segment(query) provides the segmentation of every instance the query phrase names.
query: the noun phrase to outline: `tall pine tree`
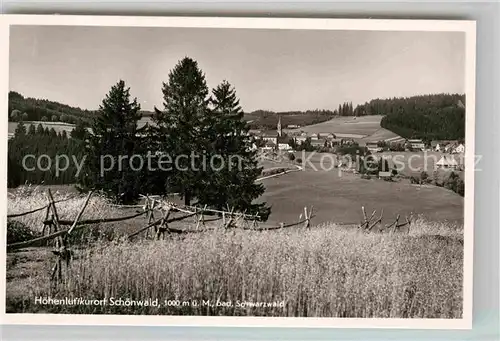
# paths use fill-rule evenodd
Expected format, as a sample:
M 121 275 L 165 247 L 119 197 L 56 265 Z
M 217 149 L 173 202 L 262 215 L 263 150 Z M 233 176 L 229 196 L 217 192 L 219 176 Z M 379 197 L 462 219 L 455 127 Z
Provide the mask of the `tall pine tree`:
M 209 92 L 204 75 L 198 67 L 197 62 L 186 56 L 174 68 L 169 74 L 168 82 L 163 84 L 164 111 L 160 111 L 156 108 L 152 118 L 158 127 L 160 151 L 167 154 L 173 161 L 172 173 L 166 174 L 165 192 L 180 192 L 186 205 L 190 205 L 192 200 L 199 190 L 199 185 L 204 176 L 201 157 L 204 150 L 204 138 L 209 127 L 207 123 L 208 115 Z
M 249 126 L 243 119 L 243 112 L 240 106 L 235 90 L 228 82 L 224 81 L 213 90 L 213 95 L 211 102 L 213 109 L 209 117 L 211 129 L 208 133 L 207 137 L 209 141 L 209 154 L 211 158 L 215 158 L 223 162 L 215 168 L 208 167 L 208 174 L 203 180 L 204 186 L 199 194 L 199 203 L 220 209 L 225 209 L 228 205 L 238 211 L 246 211 L 252 214 L 259 213 L 262 218 L 266 219 L 271 211 L 263 204 L 253 204 L 254 200 L 264 193 L 265 189 L 263 185 L 255 182 L 263 169 L 257 166 L 256 151 L 252 150 L 252 143 L 249 133 Z
M 113 86 L 102 102 L 92 125 L 92 133 L 89 137 L 88 156 L 85 163 L 86 167 L 79 180 L 79 187 L 83 190 L 93 189 L 102 191 L 117 203 L 130 203 L 137 200 L 141 190 L 138 173 L 142 171 L 139 158 L 132 158 L 138 150 L 138 146 L 136 133 L 138 121 L 141 117 L 140 106 L 135 98 L 130 101 L 130 88 L 126 88 L 125 81 L 121 80 Z M 105 169 L 111 168 L 101 173 L 101 166 Z M 132 163 L 131 159 L 137 162 Z

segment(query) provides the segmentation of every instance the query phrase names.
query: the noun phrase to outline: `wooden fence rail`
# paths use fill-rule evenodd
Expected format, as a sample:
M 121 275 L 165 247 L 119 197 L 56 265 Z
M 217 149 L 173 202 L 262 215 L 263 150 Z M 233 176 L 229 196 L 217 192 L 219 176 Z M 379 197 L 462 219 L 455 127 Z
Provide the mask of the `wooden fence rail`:
M 44 206 L 33 210 L 21 213 L 7 215 L 7 218 L 11 218 L 20 217 L 35 213 L 37 212 L 48 208 L 50 204 L 48 204 Z M 72 199 L 74 198 L 65 198 L 67 199 L 63 199 L 53 202 L 55 203 L 59 203 L 67 201 Z

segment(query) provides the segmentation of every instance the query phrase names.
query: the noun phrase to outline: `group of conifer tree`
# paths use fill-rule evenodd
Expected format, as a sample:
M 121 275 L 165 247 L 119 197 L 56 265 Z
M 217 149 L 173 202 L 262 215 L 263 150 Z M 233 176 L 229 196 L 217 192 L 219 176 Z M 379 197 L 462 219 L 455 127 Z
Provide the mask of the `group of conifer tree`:
M 141 118 L 140 107 L 136 98 L 132 99 L 129 87 L 121 79 L 107 94 L 91 124 L 91 133 L 84 137 L 84 145 L 80 150 L 85 152 L 87 158 L 82 171 L 76 179 L 77 188 L 83 192 L 94 190 L 100 191 L 118 203 L 133 203 L 139 199 L 139 194 L 160 194 L 179 193 L 187 205 L 207 206 L 218 209 L 232 209 L 253 214 L 257 213 L 265 220 L 271 209 L 264 203 L 253 202 L 264 193 L 264 186 L 255 182 L 261 171 L 255 153 L 251 148 L 252 143 L 235 90 L 228 82 L 224 81 L 211 91 L 208 87 L 204 75 L 195 60 L 187 57 L 178 62 L 168 76 L 168 81 L 163 83 L 163 109 L 156 108 L 152 118 L 153 124 L 139 128 L 138 122 Z M 162 161 L 171 160 L 167 166 L 157 164 Z

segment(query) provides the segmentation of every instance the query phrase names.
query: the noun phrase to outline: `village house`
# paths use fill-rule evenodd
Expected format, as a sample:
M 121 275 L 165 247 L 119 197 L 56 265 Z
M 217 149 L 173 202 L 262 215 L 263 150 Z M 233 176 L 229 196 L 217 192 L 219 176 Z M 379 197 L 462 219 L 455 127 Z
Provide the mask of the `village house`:
M 306 132 L 302 133 L 298 136 L 295 137 L 295 140 L 297 144 L 299 144 L 306 141 L 307 137 L 308 137 Z
M 440 150 L 441 152 L 442 144 L 441 146 L 440 141 L 433 140 L 430 144 L 431 150 L 439 152 Z
M 441 158 L 436 164 L 436 168 L 439 169 L 457 169 L 459 166 L 457 162 L 453 157 L 444 155 Z
M 286 136 L 279 136 L 277 139 L 277 146 L 278 150 L 288 151 L 292 150 L 292 146 L 291 148 L 290 143 L 292 140 L 292 138 L 288 136 L 284 135 Z
M 334 148 L 333 147 L 341 145 L 341 141 L 343 140 L 335 138 L 334 138 L 332 139 L 328 139 L 329 147 L 330 147 Z
M 342 138 L 340 141 L 340 145 L 343 146 L 351 146 L 356 145 L 356 143 L 354 139 L 350 138 Z
M 460 143 L 459 145 L 454 148 L 453 152 L 459 154 L 463 154 L 465 151 L 465 147 L 464 145 Z
M 259 135 L 260 139 L 267 142 L 267 141 L 274 142 L 276 145 L 278 134 L 274 131 L 266 131 L 268 132 L 264 132 Z
M 381 147 L 379 147 L 378 142 L 368 142 L 366 143 L 366 147 L 370 152 L 374 153 L 383 151 L 383 148 Z
M 425 145 L 423 141 L 420 139 L 408 139 L 406 145 L 408 147 L 410 147 L 415 150 L 422 150 L 422 152 L 425 148 Z
M 330 147 L 329 143 L 328 143 L 327 139 L 321 138 L 317 138 L 315 139 L 311 139 L 311 145 L 315 147 Z
M 263 152 L 275 150 L 276 148 L 276 144 L 272 141 L 267 141 L 264 146 L 265 147 L 261 147 L 261 151 Z

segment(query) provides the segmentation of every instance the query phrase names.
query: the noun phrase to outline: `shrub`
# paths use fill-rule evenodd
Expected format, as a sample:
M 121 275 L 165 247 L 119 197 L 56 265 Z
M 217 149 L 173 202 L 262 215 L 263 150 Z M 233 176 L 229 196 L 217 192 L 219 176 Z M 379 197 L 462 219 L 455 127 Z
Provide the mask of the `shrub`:
M 295 159 L 295 155 L 293 153 L 289 153 L 288 156 L 288 157 L 290 161 L 294 161 Z
M 427 172 L 423 171 L 422 171 L 420 175 L 422 181 L 426 181 L 428 178 L 429 177 Z
M 39 234 L 34 231 L 22 222 L 13 220 L 8 220 L 7 225 L 7 244 L 15 243 L 20 242 L 27 241 L 39 237 Z

